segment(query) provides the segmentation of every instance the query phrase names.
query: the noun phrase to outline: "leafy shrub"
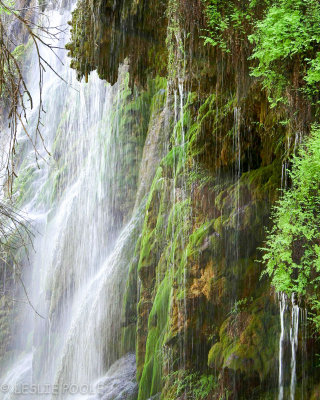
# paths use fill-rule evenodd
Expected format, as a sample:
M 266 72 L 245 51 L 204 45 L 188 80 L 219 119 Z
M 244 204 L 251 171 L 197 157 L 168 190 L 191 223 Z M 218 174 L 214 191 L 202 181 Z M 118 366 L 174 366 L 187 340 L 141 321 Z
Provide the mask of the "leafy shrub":
M 204 35 L 205 43 L 214 46 L 218 46 L 223 50 L 230 53 L 226 32 L 230 30 L 236 30 L 244 34 L 246 25 L 251 23 L 254 19 L 252 14 L 256 1 L 254 0 L 247 1 L 246 7 L 243 7 L 240 1 L 203 0 L 207 22 L 209 28 L 205 37 Z
M 320 125 L 314 125 L 310 136 L 302 147 L 298 155 L 292 159 L 292 170 L 290 174 L 292 182 L 292 187 L 284 192 L 283 196 L 275 207 L 273 213 L 273 227 L 268 234 L 263 259 L 266 264 L 265 273 L 269 275 L 276 290 L 290 294 L 295 293 L 306 297 L 313 308 L 318 308 L 317 292 L 320 284 Z
M 223 0 L 203 0 L 208 27 L 204 43 L 220 47 L 223 51 L 230 52 L 231 45 L 239 40 L 247 40 L 252 44 L 253 48 L 249 59 L 254 60 L 256 64 L 252 69 L 252 75 L 261 79 L 264 87 L 268 90 L 271 103 L 275 107 L 279 102 L 286 103 L 287 99 L 285 89 L 292 86 L 292 80 L 298 78 L 300 89 L 308 95 L 313 96 L 319 93 L 320 73 L 320 3 L 316 0 L 233 0 L 229 1 Z M 297 71 L 293 71 L 296 65 Z M 237 33 L 235 41 L 235 31 Z M 298 77 L 293 75 L 298 73 Z
M 288 65 L 296 55 L 298 62 L 304 64 L 305 68 L 298 67 L 306 70 L 304 78 L 308 85 L 307 91 L 311 93 L 316 90 L 316 86 L 320 81 L 320 60 L 319 53 L 315 52 L 314 50 L 320 42 L 320 3 L 316 0 L 281 0 L 275 2 L 268 8 L 264 18 L 260 21 L 256 21 L 254 33 L 249 36 L 249 40 L 254 43 L 255 47 L 251 58 L 257 60 L 258 64 L 252 71 L 252 75 L 262 78 L 264 86 L 273 94 L 274 105 L 280 101 L 286 101 L 282 96 L 284 90 L 290 83 L 286 72 L 291 70 Z
M 188 399 L 197 400 L 201 400 L 206 399 L 209 395 L 213 393 L 217 387 L 217 383 L 216 379 L 214 375 L 207 375 L 196 372 L 184 371 L 181 375 L 181 371 L 176 371 L 166 378 L 174 381 L 175 390 L 172 397 L 177 398 L 183 395 Z

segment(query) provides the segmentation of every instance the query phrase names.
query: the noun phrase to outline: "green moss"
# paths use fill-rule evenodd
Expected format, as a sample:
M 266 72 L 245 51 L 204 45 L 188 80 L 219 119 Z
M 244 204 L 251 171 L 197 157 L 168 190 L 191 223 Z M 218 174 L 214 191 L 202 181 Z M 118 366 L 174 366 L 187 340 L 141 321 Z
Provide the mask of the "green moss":
M 171 283 L 168 272 L 166 276 L 161 283 L 157 291 L 149 317 L 148 322 L 148 335 L 146 347 L 146 352 L 143 371 L 139 387 L 139 400 L 145 400 L 161 391 L 162 367 L 162 347 L 164 343 L 164 339 L 168 321 L 171 287 Z
M 66 46 L 72 59 L 71 66 L 77 71 L 79 80 L 83 77 L 87 78 L 91 71 L 97 70 L 100 77 L 113 84 L 117 82 L 119 66 L 125 63 L 126 59 L 130 59 L 129 69 L 131 78 L 131 86 L 135 83 L 141 85 L 145 84 L 149 76 L 164 75 L 167 65 L 167 50 L 165 46 L 166 27 L 165 10 L 166 4 L 145 3 L 139 0 L 129 0 L 113 3 L 109 1 L 102 4 L 101 0 L 85 0 L 80 2 L 72 13 L 71 30 L 71 42 Z M 133 25 L 139 34 L 129 35 L 124 35 L 125 31 L 131 30 Z
M 202 251 L 202 247 L 204 243 L 204 240 L 213 233 L 214 228 L 214 220 L 210 220 L 212 221 L 207 221 L 203 223 L 200 227 L 194 230 L 190 236 L 188 245 L 187 250 L 188 257 L 194 256 L 192 257 L 198 256 L 201 251 Z
M 136 334 L 137 314 L 138 292 L 139 291 L 138 284 L 138 273 L 137 271 L 139 259 L 138 252 L 140 248 L 141 237 L 138 238 L 135 250 L 133 260 L 130 266 L 129 271 L 123 303 L 122 316 L 123 314 L 124 325 L 122 329 L 121 338 L 121 351 L 123 355 L 131 351 L 135 351 L 136 345 Z
M 279 325 L 277 315 L 266 311 L 264 303 L 265 299 L 257 299 L 244 311 L 234 312 L 221 326 L 219 334 L 221 340 L 213 345 L 208 355 L 208 365 L 219 369 L 226 368 L 248 374 L 258 373 L 262 382 L 272 373 L 277 364 L 278 333 Z
M 170 388 L 166 396 L 166 400 L 173 400 L 181 397 L 182 396 L 187 399 L 197 399 L 202 400 L 215 395 L 218 389 L 218 383 L 216 377 L 212 375 L 208 374 L 202 374 L 197 371 L 187 369 L 174 372 L 167 376 L 166 379 L 170 384 Z
M 35 174 L 37 170 L 35 166 L 30 166 L 26 160 L 26 166 L 22 166 L 20 170 L 18 178 L 14 179 L 13 192 L 16 197 L 16 201 L 18 205 L 21 205 L 24 201 L 28 200 L 33 193 L 33 189 L 31 185 L 33 183 Z
M 212 346 L 208 355 L 208 366 L 212 368 L 221 369 L 223 365 L 223 359 L 224 361 L 223 354 L 223 346 L 221 342 L 217 342 Z

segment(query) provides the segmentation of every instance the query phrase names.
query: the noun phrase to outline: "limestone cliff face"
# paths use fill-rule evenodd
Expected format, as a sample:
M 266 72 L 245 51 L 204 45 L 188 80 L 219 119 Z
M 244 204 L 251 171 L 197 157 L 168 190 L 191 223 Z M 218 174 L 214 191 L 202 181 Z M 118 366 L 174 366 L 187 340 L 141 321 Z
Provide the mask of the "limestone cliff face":
M 68 47 L 80 78 L 96 68 L 101 78 L 113 83 L 117 80 L 119 65 L 128 60 L 131 85 L 141 94 L 150 93 L 150 84 L 155 89 L 146 97 L 152 106 L 148 110 L 148 125 L 136 188 L 135 207 L 144 206 L 144 222 L 128 278 L 124 307 L 123 352 L 136 349 L 140 400 L 145 400 L 161 393 L 162 398 L 259 399 L 275 398 L 277 391 L 279 320 L 277 301 L 266 278 L 261 279 L 260 251 L 269 222 L 270 208 L 280 195 L 278 190 L 285 182 L 282 164 L 294 143 L 291 128 L 282 123 L 289 111 L 288 107 L 270 108 L 266 94 L 257 81 L 249 75 L 248 53 L 250 44 L 234 38 L 235 51 L 230 55 L 204 45 L 201 37 L 206 25 L 201 2 L 188 0 L 148 1 L 131 0 L 107 2 L 81 0 L 73 14 L 72 25 L 72 40 Z M 312 355 L 305 366 L 308 378 L 298 391 L 308 397 L 313 389 Z M 306 105 L 306 112 L 297 115 L 296 123 L 307 130 L 311 120 L 310 110 Z M 312 345 L 311 339 L 306 345 L 306 355 Z

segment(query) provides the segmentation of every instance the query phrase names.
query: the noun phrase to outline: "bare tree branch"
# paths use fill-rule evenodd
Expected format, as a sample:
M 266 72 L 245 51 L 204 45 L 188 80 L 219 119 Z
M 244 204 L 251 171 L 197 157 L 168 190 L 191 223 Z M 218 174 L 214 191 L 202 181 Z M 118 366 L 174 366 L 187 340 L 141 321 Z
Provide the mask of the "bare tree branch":
M 50 155 L 41 132 L 42 123 L 41 119 L 44 112 L 42 92 L 43 90 L 43 74 L 47 67 L 53 72 L 62 80 L 67 83 L 63 78 L 47 60 L 42 56 L 41 52 L 40 45 L 49 49 L 62 64 L 62 61 L 56 52 L 60 47 L 55 45 L 60 35 L 66 31 L 66 28 L 62 26 L 50 26 L 49 21 L 47 25 L 32 21 L 24 16 L 25 12 L 29 8 L 15 9 L 7 4 L 2 0 L 0 0 L 0 10 L 4 10 L 0 15 L 0 96 L 9 102 L 7 107 L 8 111 L 7 117 L 10 130 L 9 148 L 6 165 L 8 192 L 12 194 L 12 186 L 15 175 L 14 157 L 17 143 L 17 130 L 20 125 L 33 147 L 37 164 L 39 168 L 38 159 L 44 159 L 37 147 L 37 139 L 40 138 L 42 146 L 46 153 Z M 36 124 L 33 132 L 29 132 L 27 125 L 27 109 L 32 110 L 34 106 L 32 96 L 23 73 L 23 68 L 19 61 L 12 51 L 12 45 L 13 41 L 5 27 L 3 13 L 10 14 L 10 18 L 17 21 L 21 27 L 27 32 L 34 45 L 38 62 L 39 100 Z M 40 12 L 39 15 L 45 15 Z
M 49 49 L 55 56 L 59 62 L 63 63 L 56 51 L 62 48 L 57 45 L 60 35 L 65 33 L 67 27 L 61 26 L 50 26 L 49 18 L 37 7 L 23 8 L 17 9 L 7 4 L 4 0 L 0 0 L 0 106 L 5 115 L 9 129 L 8 150 L 6 156 L 4 167 L 6 177 L 2 185 L 6 184 L 10 199 L 13 191 L 13 181 L 16 176 L 15 165 L 18 128 L 21 129 L 32 146 L 35 156 L 36 163 L 39 168 L 39 159 L 45 160 L 42 149 L 49 155 L 41 130 L 43 113 L 45 113 L 43 102 L 43 93 L 44 73 L 48 68 L 63 81 L 67 83 L 44 56 L 42 52 L 43 48 Z M 32 244 L 33 234 L 28 221 L 20 212 L 0 200 L 0 261 L 14 269 L 11 273 L 18 278 L 25 294 L 26 301 L 38 316 L 44 318 L 33 306 L 22 278 L 19 264 L 14 258 L 19 249 L 25 249 L 25 257 L 29 260 L 29 249 Z M 8 19 L 16 23 L 19 29 L 26 34 L 31 41 L 37 58 L 38 84 L 38 100 L 35 126 L 32 132 L 28 124 L 28 111 L 32 110 L 35 106 L 24 72 L 22 61 L 14 51 L 17 45 L 25 43 L 17 43 L 9 28 Z M 26 16 L 31 9 L 33 15 L 37 14 L 36 20 Z M 41 143 L 41 150 L 38 146 L 39 138 Z M 5 188 L 0 185 L 1 190 Z

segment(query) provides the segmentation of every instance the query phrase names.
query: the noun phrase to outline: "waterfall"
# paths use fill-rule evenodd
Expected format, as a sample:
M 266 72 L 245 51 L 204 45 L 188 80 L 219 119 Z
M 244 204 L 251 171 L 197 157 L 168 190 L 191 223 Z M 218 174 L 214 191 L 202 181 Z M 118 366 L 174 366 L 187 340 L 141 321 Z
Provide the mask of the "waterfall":
M 42 97 L 45 110 L 42 133 L 52 158 L 41 148 L 40 170 L 36 166 L 33 148 L 20 132 L 19 141 L 19 176 L 27 181 L 28 185 L 21 194 L 17 189 L 15 196 L 21 199 L 21 209 L 30 217 L 35 233 L 34 246 L 35 252 L 24 266 L 24 274 L 28 283 L 27 287 L 32 303 L 43 319 L 33 313 L 27 304 L 19 313 L 27 316 L 26 322 L 16 334 L 15 340 L 22 343 L 21 350 L 5 374 L 0 378 L 0 382 L 12 386 L 20 383 L 27 375 L 29 383 L 34 382 L 55 385 L 71 385 L 90 384 L 103 377 L 109 366 L 121 356 L 119 341 L 121 326 L 122 303 L 130 261 L 133 254 L 137 230 L 141 219 L 138 211 L 125 225 L 123 215 L 115 207 L 119 175 L 119 149 L 121 145 L 118 111 L 123 105 L 119 102 L 127 74 L 127 68 L 124 64 L 120 71 L 118 83 L 112 87 L 99 79 L 96 73 L 92 73 L 87 84 L 77 82 L 75 73 L 63 64 L 44 47 L 43 56 L 68 83 L 64 82 L 50 70 L 45 75 Z M 71 15 L 71 10 L 59 10 L 53 9 L 47 12 L 52 26 L 65 26 Z M 28 80 L 37 101 L 37 79 L 36 54 L 30 60 L 31 67 Z M 29 115 L 29 125 L 31 132 L 36 120 L 37 107 Z M 65 64 L 69 64 L 65 52 L 62 48 L 58 54 Z M 59 47 L 63 48 L 68 39 L 66 35 L 60 39 Z M 132 356 L 127 368 L 132 371 Z M 125 363 L 119 363 L 121 369 Z M 128 200 L 131 195 L 125 194 Z
M 284 355 L 285 333 L 285 312 L 287 307 L 286 300 L 286 296 L 283 292 L 279 295 L 280 315 L 280 322 L 281 330 L 279 344 L 279 393 L 278 400 L 283 400 L 284 396 L 284 368 L 283 363 Z
M 296 354 L 298 346 L 298 342 L 299 320 L 299 307 L 296 303 L 295 296 L 296 295 L 292 294 L 291 303 L 292 303 L 291 320 L 290 334 L 291 350 L 291 371 L 290 394 L 290 399 L 293 400 L 295 399 L 296 377 Z
M 2 394 L 4 394 L 3 399 L 6 400 L 11 398 L 14 393 L 12 389 L 16 384 L 22 385 L 30 382 L 30 378 L 32 358 L 32 354 L 28 354 L 20 359 L 13 366 L 6 375 L 3 380 L 7 386 L 7 388 L 2 386 Z
M 284 400 L 285 382 L 285 373 L 288 372 L 286 368 L 287 362 L 286 364 L 285 349 L 286 343 L 289 337 L 291 353 L 290 355 L 291 359 L 290 366 L 290 399 L 295 400 L 296 380 L 296 361 L 298 345 L 299 321 L 299 315 L 300 309 L 296 301 L 294 292 L 291 297 L 291 306 L 285 293 L 280 293 L 279 296 L 280 320 L 280 327 L 281 327 L 279 343 L 279 391 L 278 400 Z M 290 312 L 291 318 L 286 318 L 287 312 Z M 289 335 L 288 334 L 288 324 L 289 326 Z

